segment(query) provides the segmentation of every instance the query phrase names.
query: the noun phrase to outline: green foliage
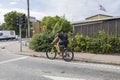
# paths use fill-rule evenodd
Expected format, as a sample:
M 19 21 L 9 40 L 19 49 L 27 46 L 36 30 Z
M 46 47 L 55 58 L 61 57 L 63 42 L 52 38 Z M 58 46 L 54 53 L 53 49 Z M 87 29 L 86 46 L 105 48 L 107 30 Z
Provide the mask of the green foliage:
M 69 40 L 68 48 L 73 49 L 74 48 L 73 45 L 74 47 L 73 41 L 73 37 L 71 32 L 69 32 L 68 35 L 68 42 Z
M 32 38 L 32 41 L 31 39 L 29 47 L 34 50 L 37 51 L 45 51 L 48 46 L 49 44 L 50 46 L 50 44 L 54 38 L 53 34 L 49 34 L 46 32 L 42 32 L 42 33 L 34 35 Z
M 10 12 L 4 15 L 4 18 L 7 30 L 15 30 L 15 31 L 18 35 L 19 29 L 19 28 L 16 24 L 16 19 L 18 16 L 19 18 L 21 13 L 15 12 L 17 11 L 13 11 L 11 12 Z
M 44 17 L 41 22 L 41 25 L 43 25 L 47 27 L 47 31 L 50 32 L 55 33 L 56 30 L 62 30 L 63 32 L 67 32 L 72 31 L 72 26 L 69 21 L 68 22 L 65 18 L 65 16 L 61 17 L 57 16 L 52 17 L 50 16 L 46 16 L 48 17 Z
M 19 28 L 17 24 L 16 26 L 16 18 L 20 17 L 22 13 L 16 12 L 17 11 L 12 11 L 10 12 L 5 14 L 4 17 L 5 22 L 3 26 L 4 26 L 4 29 L 9 30 L 15 30 L 15 31 L 18 36 L 19 32 Z M 22 33 L 24 33 L 24 30 L 22 30 Z M 26 22 L 27 24 L 27 21 Z M 23 29 L 23 26 L 22 27 Z M 23 34 L 23 36 L 24 36 L 24 35 Z
M 76 35 L 75 37 L 77 45 L 75 46 L 77 46 L 77 50 L 82 51 L 84 51 L 86 47 L 86 45 L 85 38 L 81 35 Z M 78 48 L 79 46 L 79 50 Z
M 103 31 L 100 31 L 97 37 L 93 38 L 85 37 L 81 35 L 76 35 L 75 38 L 76 43 L 74 47 L 74 50 L 77 51 L 81 51 L 95 53 L 120 53 L 120 37 L 118 37 L 114 35 L 109 35 Z
M 54 26 L 57 22 L 57 20 L 58 22 L 60 17 L 58 16 L 53 17 L 49 16 L 45 16 L 41 21 L 41 25 L 46 26 L 48 31 L 52 31 Z
M 22 38 L 25 38 L 26 36 L 26 29 L 22 29 Z
M 30 44 L 29 47 L 34 50 L 37 51 L 45 51 L 48 46 L 49 46 L 52 41 L 53 41 L 56 30 L 61 30 L 65 32 L 71 32 L 72 28 L 72 24 L 71 26 L 70 22 L 69 22 L 64 18 L 66 17 L 61 17 L 57 16 L 53 17 L 49 16 L 48 17 L 44 17 L 41 22 L 41 25 L 43 25 L 47 27 L 47 30 L 44 31 L 39 34 L 37 34 L 33 36 L 31 42 L 30 40 Z M 71 44 L 70 47 L 72 47 Z M 70 40 L 72 39 L 71 37 Z
M 72 31 L 72 24 L 71 26 L 70 22 L 68 22 L 65 18 L 65 16 L 61 17 L 60 18 L 54 26 L 53 31 L 54 34 L 56 30 L 62 30 L 64 32 L 68 32 Z
M 3 22 L 0 26 L 0 30 L 6 30 L 6 24 L 4 23 Z

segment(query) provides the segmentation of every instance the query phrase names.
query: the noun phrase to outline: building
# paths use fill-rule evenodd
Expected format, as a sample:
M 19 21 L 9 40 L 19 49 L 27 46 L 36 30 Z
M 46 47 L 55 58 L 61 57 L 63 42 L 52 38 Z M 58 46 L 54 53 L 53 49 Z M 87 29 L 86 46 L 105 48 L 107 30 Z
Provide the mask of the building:
M 40 33 L 41 29 L 40 28 L 40 21 L 37 21 L 32 23 L 33 29 L 33 35 L 37 33 Z
M 33 32 L 33 35 L 41 32 L 42 31 L 46 30 L 46 26 L 42 26 L 40 23 L 40 21 L 37 21 L 32 23 L 33 29 L 32 28 Z
M 31 31 L 31 35 L 33 35 L 41 32 L 42 29 L 41 28 L 40 21 L 35 18 L 37 17 L 34 17 L 30 16 L 30 23 L 31 29 L 30 27 Z
M 113 17 L 113 16 L 106 15 L 102 14 L 96 14 L 98 15 L 91 16 L 87 18 L 85 18 L 85 20 L 90 21 L 95 20 L 108 18 Z
M 98 34 L 99 31 L 103 31 L 103 30 L 107 32 L 109 34 L 120 35 L 120 17 L 111 17 L 99 19 L 95 20 L 97 19 L 93 20 L 93 19 L 95 16 L 87 18 L 86 19 L 88 20 L 81 22 L 77 22 L 73 23 L 73 30 L 74 34 L 73 32 L 74 36 L 76 34 L 81 34 L 85 36 L 94 37 Z

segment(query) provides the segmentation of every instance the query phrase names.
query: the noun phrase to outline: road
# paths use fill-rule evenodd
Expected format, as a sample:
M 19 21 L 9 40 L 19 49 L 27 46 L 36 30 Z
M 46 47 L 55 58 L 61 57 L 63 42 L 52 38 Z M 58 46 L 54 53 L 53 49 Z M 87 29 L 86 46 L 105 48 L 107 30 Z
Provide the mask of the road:
M 13 54 L 13 53 L 8 51 L 4 49 L 0 49 L 0 80 L 120 80 L 120 66 L 115 65 L 97 64 L 93 63 L 77 62 L 66 62 L 62 60 L 50 60 L 42 58 L 36 58 L 28 56 Z M 8 43 L 6 41 L 6 44 L 4 42 L 4 45 L 7 45 L 12 44 L 12 42 Z M 0 45 L 3 45 L 1 41 Z

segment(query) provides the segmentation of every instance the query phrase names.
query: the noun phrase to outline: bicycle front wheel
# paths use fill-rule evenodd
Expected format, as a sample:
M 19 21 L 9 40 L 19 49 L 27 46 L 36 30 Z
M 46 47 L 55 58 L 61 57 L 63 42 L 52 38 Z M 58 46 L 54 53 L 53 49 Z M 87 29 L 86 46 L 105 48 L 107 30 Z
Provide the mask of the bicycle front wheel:
M 68 62 L 72 61 L 74 58 L 74 54 L 72 50 L 66 49 L 63 51 L 63 59 Z
M 52 60 L 56 58 L 57 53 L 54 47 L 52 48 L 50 48 L 46 49 L 46 54 L 47 58 Z

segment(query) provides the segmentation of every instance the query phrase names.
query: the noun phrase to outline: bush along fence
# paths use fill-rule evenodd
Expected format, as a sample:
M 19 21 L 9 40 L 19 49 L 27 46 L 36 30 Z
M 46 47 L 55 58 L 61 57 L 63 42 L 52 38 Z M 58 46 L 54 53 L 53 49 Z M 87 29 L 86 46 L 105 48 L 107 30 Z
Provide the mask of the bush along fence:
M 110 35 L 103 31 L 100 31 L 98 35 L 96 36 L 98 37 L 93 38 L 82 36 L 84 35 L 76 35 L 74 39 L 74 43 L 73 41 L 74 45 L 73 44 L 74 47 L 74 51 L 79 52 L 83 51 L 83 52 L 98 53 L 120 53 L 120 37 L 114 35 Z
M 76 52 L 82 52 L 97 53 L 120 53 L 120 37 L 114 35 L 110 35 L 103 31 L 100 31 L 96 37 L 92 38 L 91 38 L 87 36 L 79 35 L 75 35 L 73 40 L 71 33 L 69 33 L 69 43 L 68 47 L 72 49 Z M 54 34 L 49 34 L 45 32 L 43 33 L 37 34 L 34 36 L 33 37 L 31 41 L 30 40 L 30 44 L 29 47 L 34 50 L 36 51 L 40 51 L 42 52 L 46 50 L 46 49 L 50 44 L 54 38 Z

